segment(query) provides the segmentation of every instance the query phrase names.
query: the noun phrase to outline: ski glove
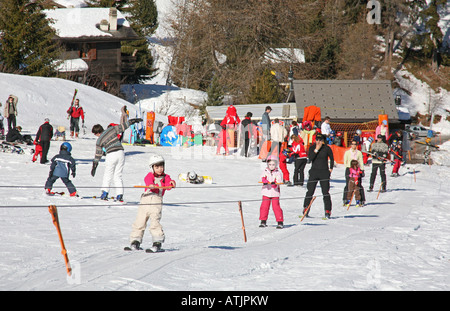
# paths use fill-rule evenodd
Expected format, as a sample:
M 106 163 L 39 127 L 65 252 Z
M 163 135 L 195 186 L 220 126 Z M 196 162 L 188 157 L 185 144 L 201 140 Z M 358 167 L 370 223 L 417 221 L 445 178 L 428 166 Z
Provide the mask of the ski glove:
M 72 171 L 72 176 L 74 179 L 76 175 L 75 171 Z
M 141 118 L 135 118 L 133 119 L 129 119 L 128 121 L 129 125 L 130 125 L 141 122 L 144 120 Z
M 92 166 L 91 175 L 93 177 L 95 176 L 97 165 L 98 167 L 98 162 L 96 161 L 94 161 Z

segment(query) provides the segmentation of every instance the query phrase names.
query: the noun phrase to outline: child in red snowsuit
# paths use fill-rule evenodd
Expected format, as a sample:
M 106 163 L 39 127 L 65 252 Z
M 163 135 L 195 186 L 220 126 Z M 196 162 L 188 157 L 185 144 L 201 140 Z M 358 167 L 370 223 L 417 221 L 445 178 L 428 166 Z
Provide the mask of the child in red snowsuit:
M 40 156 L 42 159 L 42 153 L 43 149 L 42 146 L 35 141 L 32 143 L 36 146 L 35 149 L 35 153 L 33 155 L 32 162 L 35 162 L 36 161 L 38 156 Z

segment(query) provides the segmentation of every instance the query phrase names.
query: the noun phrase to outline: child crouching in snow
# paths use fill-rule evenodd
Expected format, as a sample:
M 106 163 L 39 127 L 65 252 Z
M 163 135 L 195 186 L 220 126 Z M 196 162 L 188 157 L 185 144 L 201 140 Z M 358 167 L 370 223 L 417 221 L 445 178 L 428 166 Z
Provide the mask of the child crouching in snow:
M 263 196 L 262 201 L 260 208 L 260 218 L 261 222 L 260 227 L 266 227 L 267 220 L 270 206 L 272 203 L 272 208 L 274 212 L 277 223 L 278 223 L 277 228 L 279 229 L 283 228 L 283 212 L 280 206 L 279 200 L 280 194 L 280 187 L 278 184 L 283 182 L 282 174 L 277 167 L 278 163 L 278 159 L 274 156 L 269 156 L 267 160 L 267 166 L 261 176 L 261 182 L 263 183 L 262 192 L 261 190 Z
M 146 251 L 149 252 L 158 252 L 162 251 L 161 246 L 165 239 L 164 231 L 160 223 L 160 221 L 162 214 L 162 207 L 164 192 L 176 186 L 175 181 L 170 178 L 170 176 L 164 173 L 165 161 L 163 157 L 156 154 L 151 154 L 149 161 L 149 165 L 152 170 L 144 179 L 146 186 L 149 186 L 141 196 L 138 212 L 136 219 L 132 226 L 132 231 L 130 235 L 131 249 L 136 250 L 140 249 L 145 229 L 146 229 L 148 219 L 150 218 L 150 225 L 149 230 L 152 236 L 153 246 Z

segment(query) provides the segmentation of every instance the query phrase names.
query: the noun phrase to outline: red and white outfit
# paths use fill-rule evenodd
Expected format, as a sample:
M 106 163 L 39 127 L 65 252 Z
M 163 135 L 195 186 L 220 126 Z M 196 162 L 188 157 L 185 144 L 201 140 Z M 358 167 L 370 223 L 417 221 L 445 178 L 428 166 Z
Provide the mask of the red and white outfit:
M 283 212 L 280 206 L 279 198 L 280 196 L 280 186 L 276 184 L 282 182 L 282 175 L 280 171 L 276 168 L 272 171 L 267 167 L 263 172 L 261 176 L 261 180 L 263 183 L 267 183 L 267 185 L 263 185 L 261 192 L 263 197 L 262 198 L 262 202 L 260 208 L 260 216 L 259 220 L 267 220 L 269 211 L 271 205 L 274 212 L 275 216 L 277 222 L 283 222 Z M 270 183 L 275 182 L 275 184 Z

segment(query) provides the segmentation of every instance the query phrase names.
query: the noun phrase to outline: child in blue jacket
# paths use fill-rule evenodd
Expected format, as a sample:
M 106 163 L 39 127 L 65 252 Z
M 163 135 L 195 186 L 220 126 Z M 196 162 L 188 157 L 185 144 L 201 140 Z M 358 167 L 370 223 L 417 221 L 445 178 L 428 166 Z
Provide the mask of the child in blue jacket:
M 76 168 L 75 161 L 71 155 L 72 146 L 69 142 L 64 142 L 60 148 L 60 153 L 53 157 L 51 161 L 50 171 L 49 176 L 45 184 L 46 194 L 50 195 L 54 195 L 55 193 L 51 191 L 54 183 L 59 177 L 66 186 L 71 196 L 77 196 L 77 192 L 75 187 L 69 178 L 70 172 L 74 178 L 76 174 Z

